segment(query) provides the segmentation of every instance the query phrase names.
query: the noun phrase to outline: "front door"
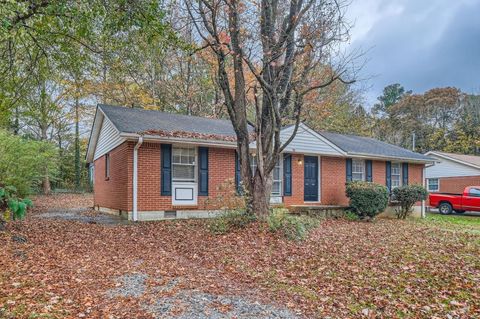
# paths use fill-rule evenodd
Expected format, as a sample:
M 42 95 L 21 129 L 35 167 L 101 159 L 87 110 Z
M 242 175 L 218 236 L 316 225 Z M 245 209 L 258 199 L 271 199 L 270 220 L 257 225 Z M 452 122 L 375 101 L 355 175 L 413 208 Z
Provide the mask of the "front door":
M 304 159 L 304 201 L 314 202 L 318 201 L 318 189 L 319 191 L 318 182 L 318 157 L 314 156 L 305 156 Z

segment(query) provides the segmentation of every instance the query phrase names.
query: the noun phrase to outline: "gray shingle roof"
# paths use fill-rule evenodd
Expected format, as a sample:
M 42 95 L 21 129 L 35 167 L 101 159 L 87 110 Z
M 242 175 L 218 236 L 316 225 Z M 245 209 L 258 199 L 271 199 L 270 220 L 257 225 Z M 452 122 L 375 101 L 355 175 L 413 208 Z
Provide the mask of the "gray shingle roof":
M 127 133 L 138 133 L 153 130 L 190 132 L 204 134 L 211 134 L 236 137 L 232 124 L 229 120 L 214 119 L 163 112 L 158 111 L 107 105 L 99 105 L 99 107 L 112 122 L 120 132 Z
M 317 132 L 347 153 L 352 155 L 356 154 L 369 155 L 383 157 L 399 158 L 423 161 L 433 161 L 433 159 L 422 154 L 411 151 L 407 149 L 371 138 L 353 135 L 349 135 L 327 132 Z

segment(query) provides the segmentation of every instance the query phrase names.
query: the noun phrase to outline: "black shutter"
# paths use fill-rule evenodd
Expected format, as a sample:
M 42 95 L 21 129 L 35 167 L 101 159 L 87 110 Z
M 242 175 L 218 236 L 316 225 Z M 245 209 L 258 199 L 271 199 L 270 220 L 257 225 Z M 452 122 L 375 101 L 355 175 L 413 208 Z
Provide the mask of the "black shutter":
M 409 174 L 409 170 L 408 163 L 404 163 L 402 164 L 402 168 L 403 172 L 402 173 L 403 181 L 402 185 L 408 185 Z
M 291 196 L 292 194 L 292 158 L 291 154 L 284 154 L 283 160 L 283 164 L 284 176 L 283 175 L 284 181 L 284 196 Z
M 386 186 L 390 194 L 391 190 L 391 163 L 392 162 L 388 161 L 386 163 Z
M 346 181 L 348 182 L 352 181 L 352 160 L 351 158 L 347 158 L 346 161 Z
M 366 160 L 366 180 L 367 182 L 371 182 L 373 181 L 372 172 L 372 160 Z
M 172 144 L 162 144 L 161 147 L 161 195 L 166 196 L 172 196 L 172 190 L 171 192 L 172 186 Z
M 244 192 L 242 192 L 241 181 L 241 175 L 240 166 L 239 157 L 237 152 L 235 152 L 235 183 L 237 194 L 240 195 Z
M 199 157 L 198 155 L 199 161 L 198 166 L 199 180 L 199 184 L 198 195 L 203 196 L 208 196 L 208 182 L 209 178 L 208 171 L 209 162 L 208 153 L 208 148 L 206 147 L 199 147 L 198 149 Z

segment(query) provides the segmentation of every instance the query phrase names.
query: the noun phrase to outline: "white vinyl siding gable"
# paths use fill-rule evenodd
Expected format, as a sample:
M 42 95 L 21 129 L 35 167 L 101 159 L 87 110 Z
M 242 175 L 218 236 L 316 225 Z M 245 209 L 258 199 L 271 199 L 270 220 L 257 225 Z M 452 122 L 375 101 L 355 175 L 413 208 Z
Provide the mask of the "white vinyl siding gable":
M 300 125 L 296 135 L 286 148 L 284 152 L 311 154 L 333 155 L 338 156 L 343 155 L 336 148 L 329 143 L 323 139 L 315 135 L 302 125 Z M 280 139 L 282 144 L 286 142 L 290 137 L 293 132 L 294 128 L 293 126 L 287 128 L 282 130 L 280 134 Z
M 480 170 L 460 163 L 440 157 L 438 157 L 433 154 L 429 155 L 429 156 L 434 158 L 440 161 L 440 163 L 436 162 L 434 166 L 426 167 L 426 178 L 456 177 L 461 176 L 480 176 Z
M 99 158 L 113 149 L 126 140 L 121 137 L 118 131 L 111 122 L 108 118 L 104 117 L 103 121 L 96 146 L 94 156 L 94 160 Z

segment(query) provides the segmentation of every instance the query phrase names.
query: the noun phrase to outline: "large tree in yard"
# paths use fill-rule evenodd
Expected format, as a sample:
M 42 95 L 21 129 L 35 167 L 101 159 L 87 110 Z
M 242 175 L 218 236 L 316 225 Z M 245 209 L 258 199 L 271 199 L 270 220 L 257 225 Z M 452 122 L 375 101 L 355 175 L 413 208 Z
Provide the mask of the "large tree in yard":
M 224 102 L 237 137 L 237 149 L 243 186 L 247 199 L 247 211 L 261 217 L 267 216 L 268 212 L 273 170 L 280 154 L 296 134 L 301 119 L 304 102 L 313 91 L 326 87 L 337 81 L 346 83 L 352 81 L 352 74 L 346 72 L 350 59 L 339 54 L 339 43 L 347 39 L 348 27 L 344 20 L 346 4 L 336 0 L 265 0 L 259 1 L 225 0 L 186 0 L 186 6 L 191 22 L 195 25 L 200 40 L 199 49 L 209 49 L 214 52 L 219 84 L 223 93 Z M 283 143 L 280 138 L 280 129 L 286 124 L 295 124 L 294 133 Z M 249 146 L 254 135 L 256 143 L 256 170 L 252 172 Z M 249 126 L 253 127 L 253 132 L 249 131 Z

